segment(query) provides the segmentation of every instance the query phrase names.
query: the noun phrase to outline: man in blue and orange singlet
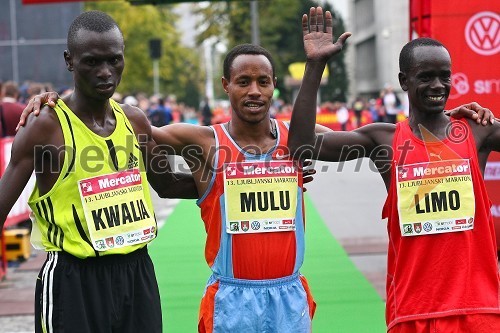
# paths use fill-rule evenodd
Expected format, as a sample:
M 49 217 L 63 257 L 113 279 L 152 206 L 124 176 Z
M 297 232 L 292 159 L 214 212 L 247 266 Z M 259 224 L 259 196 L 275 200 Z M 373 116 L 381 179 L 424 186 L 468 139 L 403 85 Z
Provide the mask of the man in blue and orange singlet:
M 483 128 L 475 120 L 450 118 L 443 112 L 451 87 L 451 58 L 446 48 L 437 40 L 421 37 L 406 44 L 401 51 L 399 81 L 402 89 L 408 93 L 410 105 L 409 119 L 399 124 L 372 124 L 350 132 L 315 135 L 316 95 L 322 73 L 327 60 L 338 51 L 338 45 L 332 43 L 331 14 L 317 7 L 310 10 L 309 22 L 306 14 L 303 18 L 304 46 L 307 58 L 305 74 L 295 105 L 290 126 L 289 145 L 291 152 L 327 161 L 343 161 L 356 158 L 353 154 L 343 155 L 343 148 L 357 147 L 361 157 L 370 157 L 380 172 L 387 188 L 388 194 L 382 216 L 388 218 L 388 231 L 389 235 L 386 314 L 387 330 L 392 333 L 426 333 L 435 332 L 458 333 L 466 332 L 485 333 L 500 331 L 500 285 L 496 242 L 489 201 L 482 177 L 488 155 L 492 151 L 500 151 L 500 123 L 496 122 Z M 327 32 L 322 32 L 324 20 Z
M 38 276 L 35 295 L 35 333 L 47 333 L 162 332 L 162 318 L 159 293 L 153 266 L 146 245 L 156 237 L 157 229 L 148 183 L 165 195 L 188 198 L 197 197 L 195 185 L 190 176 L 175 175 L 168 170 L 151 164 L 152 160 L 158 162 L 165 157 L 153 156 L 154 143 L 149 123 L 143 112 L 135 107 L 115 103 L 111 98 L 120 81 L 124 66 L 124 46 L 122 34 L 115 21 L 105 13 L 92 11 L 79 15 L 71 24 L 68 34 L 68 49 L 63 53 L 67 68 L 73 74 L 74 92 L 58 101 L 53 108 L 43 107 L 39 116 L 29 118 L 25 127 L 18 132 L 13 144 L 10 162 L 0 181 L 0 230 L 8 214 L 35 169 L 37 183 L 28 202 L 34 214 L 32 245 L 48 252 L 47 259 Z

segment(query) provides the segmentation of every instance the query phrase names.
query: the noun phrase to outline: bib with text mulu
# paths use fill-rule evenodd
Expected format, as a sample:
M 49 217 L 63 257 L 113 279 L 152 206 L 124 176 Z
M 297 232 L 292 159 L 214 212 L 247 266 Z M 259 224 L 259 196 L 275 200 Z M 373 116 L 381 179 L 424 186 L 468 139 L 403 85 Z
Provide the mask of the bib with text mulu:
M 225 212 L 226 224 L 226 232 L 233 234 L 290 231 L 295 230 L 295 219 L 297 206 L 298 184 L 298 168 L 293 161 L 253 161 L 251 162 L 236 162 L 224 164 L 224 173 Z
M 402 236 L 413 236 L 444 233 L 472 230 L 474 228 L 475 200 L 469 159 L 462 160 L 450 160 L 421 163 L 397 166 L 396 172 L 398 199 L 398 207 L 401 232 Z
M 152 212 L 148 209 L 144 195 L 141 174 L 137 168 L 80 180 L 78 186 L 92 244 L 95 250 L 100 251 L 146 242 L 156 237 L 156 223 Z

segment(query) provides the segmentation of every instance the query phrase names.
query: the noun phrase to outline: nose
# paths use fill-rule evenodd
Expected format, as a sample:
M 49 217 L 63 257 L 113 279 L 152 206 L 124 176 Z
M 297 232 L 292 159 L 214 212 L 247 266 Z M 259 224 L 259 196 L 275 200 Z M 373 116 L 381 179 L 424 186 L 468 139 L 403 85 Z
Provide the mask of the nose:
M 439 77 L 435 77 L 432 81 L 430 87 L 431 85 L 431 88 L 435 89 L 444 88 L 444 86 Z
M 261 92 L 259 88 L 258 82 L 254 81 L 253 80 L 250 84 L 248 94 L 252 96 L 260 96 L 261 94 Z
M 105 80 L 112 76 L 112 72 L 110 68 L 107 63 L 104 62 L 99 68 L 97 75 L 97 77 L 101 79 L 105 79 Z

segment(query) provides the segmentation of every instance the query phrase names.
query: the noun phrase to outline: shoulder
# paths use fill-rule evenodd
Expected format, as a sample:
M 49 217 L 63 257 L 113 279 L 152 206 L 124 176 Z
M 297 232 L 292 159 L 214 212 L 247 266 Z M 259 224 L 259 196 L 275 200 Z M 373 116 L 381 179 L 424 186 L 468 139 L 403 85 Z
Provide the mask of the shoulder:
M 16 135 L 16 140 L 25 142 L 28 144 L 38 145 L 57 144 L 55 135 L 61 133 L 61 125 L 58 117 L 55 111 L 51 108 L 47 106 L 43 106 L 38 116 L 31 114 L 27 117 L 26 125 L 20 128 L 18 133 Z
M 150 124 L 144 111 L 136 107 L 126 104 L 120 104 L 120 106 L 124 112 L 125 115 L 132 125 L 134 130 L 136 134 L 143 133 L 150 133 Z
M 485 141 L 491 136 L 499 137 L 500 129 L 500 123 L 496 122 L 493 124 L 489 124 L 485 126 L 481 124 L 478 124 L 475 120 L 467 118 L 468 119 L 463 119 L 452 121 L 450 125 L 449 135 L 461 135 L 465 137 L 468 133 L 470 127 L 472 134 L 479 146 L 482 146 Z M 463 126 L 464 122 L 470 126 L 467 128 Z
M 394 133 L 396 129 L 396 125 L 391 123 L 372 123 L 363 126 L 355 130 L 356 131 L 364 133 L 371 135 L 388 134 L 392 134 Z
M 60 128 L 60 123 L 59 119 L 55 110 L 46 105 L 42 107 L 38 116 L 34 116 L 32 112 L 27 118 L 26 125 L 25 124 L 26 129 L 34 130 L 35 129 L 41 129 L 45 130 L 55 128 Z

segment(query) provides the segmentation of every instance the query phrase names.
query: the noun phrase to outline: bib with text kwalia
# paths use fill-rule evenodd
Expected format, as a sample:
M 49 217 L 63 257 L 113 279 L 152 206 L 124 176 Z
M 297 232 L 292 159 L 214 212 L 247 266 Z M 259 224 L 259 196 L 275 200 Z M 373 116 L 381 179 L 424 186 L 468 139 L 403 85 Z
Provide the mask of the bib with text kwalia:
M 293 161 L 255 161 L 251 162 L 241 162 L 224 164 L 224 182 L 225 204 L 226 232 L 233 234 L 270 232 L 291 231 L 295 230 L 295 220 L 297 204 L 298 184 L 298 168 Z
M 474 226 L 475 200 L 469 159 L 462 160 L 449 160 L 397 166 L 396 172 L 398 197 L 398 207 L 401 232 L 402 236 L 414 236 L 472 230 Z
M 153 215 L 147 205 L 144 195 L 141 174 L 137 168 L 80 180 L 78 186 L 92 244 L 96 251 L 102 251 L 146 242 L 156 237 L 156 223 Z

